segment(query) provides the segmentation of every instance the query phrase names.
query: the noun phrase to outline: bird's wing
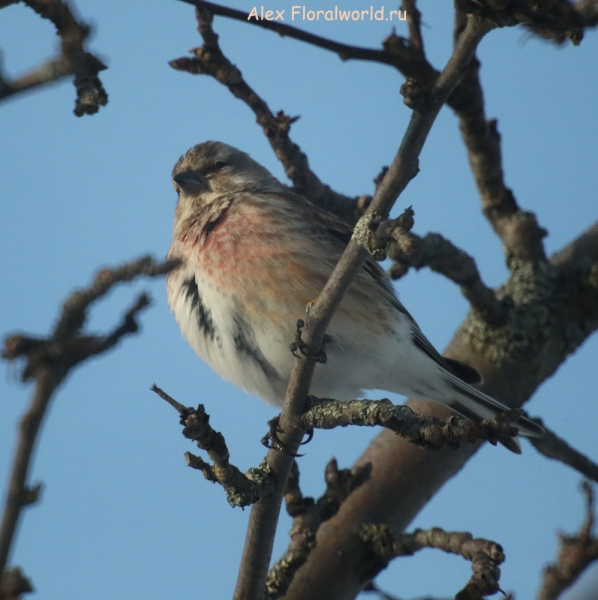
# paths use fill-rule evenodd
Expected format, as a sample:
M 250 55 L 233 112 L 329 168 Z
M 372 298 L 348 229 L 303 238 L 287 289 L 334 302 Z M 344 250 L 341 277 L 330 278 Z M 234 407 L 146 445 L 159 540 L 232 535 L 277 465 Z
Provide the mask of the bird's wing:
M 476 369 L 459 361 L 441 356 L 421 330 L 415 320 L 399 300 L 393 287 L 386 273 L 374 260 L 367 259 L 361 271 L 373 281 L 386 300 L 397 310 L 407 317 L 411 325 L 411 333 L 413 341 L 418 348 L 441 367 L 465 382 L 471 384 L 477 384 L 482 383 L 483 379 Z M 282 193 L 278 191 L 272 194 L 289 202 L 302 204 L 301 213 L 312 227 L 316 227 L 318 236 L 326 241 L 328 248 L 335 248 L 340 256 L 352 237 L 353 227 L 339 220 L 333 215 L 308 201 L 303 197 L 292 192 Z

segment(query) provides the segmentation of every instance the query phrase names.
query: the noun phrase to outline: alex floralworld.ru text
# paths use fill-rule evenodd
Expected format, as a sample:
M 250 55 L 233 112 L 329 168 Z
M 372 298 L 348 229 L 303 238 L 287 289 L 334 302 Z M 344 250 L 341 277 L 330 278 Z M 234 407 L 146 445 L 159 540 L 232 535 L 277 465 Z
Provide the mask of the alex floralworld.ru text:
M 398 10 L 386 10 L 385 6 L 376 9 L 372 6 L 362 10 L 344 10 L 335 5 L 334 9 L 322 10 L 314 10 L 302 5 L 295 5 L 291 7 L 289 16 L 287 9 L 280 10 L 276 9 L 271 10 L 262 5 L 253 7 L 248 16 L 248 20 L 285 21 L 285 12 L 291 21 L 299 20 L 306 21 L 379 21 L 406 21 L 406 11 Z

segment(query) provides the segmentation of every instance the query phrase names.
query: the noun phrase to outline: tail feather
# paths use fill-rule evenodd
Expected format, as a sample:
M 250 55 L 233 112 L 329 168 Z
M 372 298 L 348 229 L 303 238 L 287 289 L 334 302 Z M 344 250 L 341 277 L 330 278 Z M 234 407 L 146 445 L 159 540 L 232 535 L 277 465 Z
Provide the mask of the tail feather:
M 474 388 L 448 373 L 447 375 L 447 383 L 457 394 L 456 398 L 452 398 L 447 403 L 451 408 L 465 417 L 477 421 L 494 417 L 497 412 L 512 410 L 493 398 Z M 539 425 L 530 419 L 522 415 L 514 425 L 518 428 L 519 434 L 528 437 L 542 437 L 544 434 L 544 429 Z

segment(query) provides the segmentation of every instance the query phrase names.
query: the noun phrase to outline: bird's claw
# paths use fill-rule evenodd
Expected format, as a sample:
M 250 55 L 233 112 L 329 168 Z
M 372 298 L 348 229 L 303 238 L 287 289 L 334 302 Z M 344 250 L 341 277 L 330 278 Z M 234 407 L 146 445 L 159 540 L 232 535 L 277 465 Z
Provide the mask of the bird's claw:
M 315 428 L 311 427 L 306 431 L 307 439 L 303 441 L 302 441 L 300 445 L 305 445 L 307 444 L 313 439 L 314 435 L 314 429 Z
M 286 444 L 279 439 L 278 433 L 283 433 L 279 426 L 279 418 L 278 416 L 268 421 L 269 428 L 269 432 L 261 439 L 261 443 L 268 449 L 274 449 L 289 456 L 295 457 L 295 458 L 304 456 L 305 455 L 292 452 Z M 311 441 L 311 437 L 307 440 L 307 441 Z M 313 436 L 313 429 L 312 431 L 312 438 Z
M 299 358 L 299 354 L 315 362 L 325 364 L 327 361 L 327 354 L 321 349 L 319 353 L 315 354 L 310 353 L 309 348 L 302 340 L 301 333 L 305 323 L 301 318 L 297 322 L 297 327 L 294 341 L 289 346 L 292 353 L 296 358 Z M 331 341 L 331 337 L 325 334 L 322 346 Z

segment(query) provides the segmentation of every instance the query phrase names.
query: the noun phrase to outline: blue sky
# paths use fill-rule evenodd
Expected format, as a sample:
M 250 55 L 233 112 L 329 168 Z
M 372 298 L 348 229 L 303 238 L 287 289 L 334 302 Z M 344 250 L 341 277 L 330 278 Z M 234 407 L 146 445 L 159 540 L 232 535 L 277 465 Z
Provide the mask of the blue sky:
M 142 316 L 143 332 L 113 352 L 76 370 L 56 396 L 38 446 L 31 480 L 46 484 L 41 504 L 26 511 L 11 563 L 23 565 L 44 600 L 82 597 L 93 600 L 115 595 L 125 598 L 230 598 L 233 589 L 249 511 L 229 509 L 222 491 L 185 466 L 183 453 L 194 448 L 182 437 L 176 413 L 148 390 L 154 381 L 184 404 L 205 403 L 214 426 L 225 434 L 234 462 L 244 469 L 259 464 L 265 451 L 259 443 L 273 409 L 227 384 L 202 364 L 185 344 L 167 306 L 162 280 L 117 289 L 93 313 L 89 329 L 103 332 L 112 326 L 138 290 L 150 289 L 155 305 Z M 110 101 L 95 117 L 73 117 L 74 88 L 68 81 L 4 103 L 0 108 L 2 159 L 0 163 L 0 332 L 48 333 L 63 299 L 75 288 L 87 284 L 98 266 L 117 264 L 149 252 L 161 258 L 169 247 L 175 197 L 169 176 L 173 164 L 191 145 L 214 138 L 246 150 L 285 182 L 284 174 L 248 108 L 212 79 L 173 71 L 166 63 L 200 44 L 193 8 L 177 1 L 97 2 L 77 0 L 78 11 L 97 28 L 91 47 L 110 67 L 102 76 Z M 479 49 L 488 116 L 498 118 L 503 142 L 505 178 L 522 207 L 537 212 L 540 223 L 550 231 L 545 246 L 554 253 L 596 220 L 598 133 L 598 35 L 589 31 L 580 47 L 557 47 L 534 39 L 521 29 L 494 30 Z M 322 180 L 349 196 L 372 192 L 372 177 L 393 158 L 410 115 L 398 92 L 403 79 L 389 66 L 340 61 L 337 56 L 241 23 L 215 18 L 222 49 L 271 108 L 302 117 L 291 130 Z M 559 464 L 543 459 L 525 441 L 523 456 L 513 456 L 501 448 L 486 448 L 437 495 L 412 526 L 465 530 L 503 544 L 507 557 L 500 584 L 521 598 L 533 597 L 543 565 L 556 555 L 556 530 L 575 531 L 583 517 L 578 475 Z M 475 257 L 485 282 L 497 286 L 507 277 L 500 244 L 483 218 L 454 114 L 444 108 L 421 155 L 420 173 L 398 201 L 397 210 L 413 204 L 417 233 L 440 232 Z M 539 389 L 527 408 L 584 452 L 598 459 L 597 340 L 594 336 Z M 402 299 L 433 343 L 442 350 L 468 309 L 456 286 L 427 271 L 410 274 L 397 285 Z M 394 562 L 378 583 L 400 597 L 453 595 L 470 577 L 467 562 L 431 551 Z M 6 72 L 17 75 L 52 55 L 57 43 L 52 26 L 21 4 L 0 10 L 0 37 Z M 372 438 L 372 431 L 343 430 L 317 433 L 300 464 L 304 493 L 321 494 L 324 465 L 333 454 L 347 468 Z M 18 420 L 31 391 L 8 364 L 0 381 L 0 467 L 5 485 Z M 427 57 L 440 69 L 451 51 L 452 17 L 450 7 L 429 1 L 421 2 Z M 390 31 L 389 23 L 294 22 L 301 28 L 348 43 L 376 48 Z M 282 520 L 274 556 L 285 549 L 290 520 Z M 345 0 L 339 7 L 366 10 L 371 4 Z M 335 2 L 322 0 L 310 9 L 334 8 Z M 268 8 L 289 9 L 293 3 L 278 0 Z M 567 599 L 581 599 L 584 581 Z M 237 1 L 228 5 L 251 11 L 252 5 Z M 396 24 L 398 34 L 406 34 L 405 23 Z

